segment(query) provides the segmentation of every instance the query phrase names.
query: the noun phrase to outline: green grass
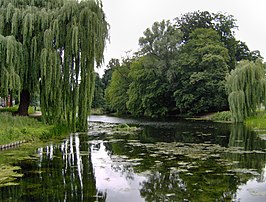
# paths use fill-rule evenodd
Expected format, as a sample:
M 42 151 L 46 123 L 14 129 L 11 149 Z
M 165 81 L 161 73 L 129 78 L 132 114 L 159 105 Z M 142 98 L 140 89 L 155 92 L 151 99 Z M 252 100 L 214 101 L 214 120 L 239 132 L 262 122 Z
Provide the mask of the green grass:
M 266 113 L 265 111 L 263 112 L 259 112 L 254 116 L 250 117 L 245 120 L 245 125 L 249 127 L 251 127 L 255 129 L 266 129 Z
M 11 112 L 12 113 L 17 112 L 18 108 L 18 107 L 16 104 L 15 106 L 9 107 L 0 108 L 0 112 Z M 33 114 L 35 111 L 35 107 L 33 106 L 29 106 L 28 112 L 29 114 Z
M 13 113 L 17 111 L 18 110 L 18 106 L 14 106 L 12 107 L 8 107 L 0 108 L 0 112 L 9 112 Z
M 45 124 L 32 117 L 28 117 L 12 116 L 11 113 L 0 113 L 0 145 L 6 144 L 22 140 L 30 141 L 34 141 L 43 140 L 58 136 L 64 134 L 68 133 L 67 127 L 65 127 L 61 125 L 56 126 L 50 125 Z
M 13 185 L 17 185 L 16 179 L 23 176 L 16 171 L 21 168 L 12 165 L 13 163 L 21 160 L 30 158 L 29 154 L 32 155 L 37 147 L 45 143 L 45 141 L 52 138 L 54 139 L 61 138 L 69 133 L 68 127 L 62 125 L 58 125 L 54 126 L 45 124 L 32 117 L 28 117 L 12 116 L 12 112 L 17 110 L 13 108 L 9 108 L 4 112 L 0 112 L 0 145 L 3 145 L 23 140 L 30 142 L 21 147 L 10 151 L 1 151 L 0 160 L 0 168 L 1 172 L 0 177 L 0 187 L 5 186 Z
M 248 117 L 244 122 L 245 125 L 252 128 L 257 129 L 266 129 L 266 111 L 260 111 L 255 115 L 251 117 Z M 223 112 L 218 112 L 212 115 L 211 118 L 212 121 L 225 122 L 231 122 L 231 112 L 229 111 L 225 111 Z

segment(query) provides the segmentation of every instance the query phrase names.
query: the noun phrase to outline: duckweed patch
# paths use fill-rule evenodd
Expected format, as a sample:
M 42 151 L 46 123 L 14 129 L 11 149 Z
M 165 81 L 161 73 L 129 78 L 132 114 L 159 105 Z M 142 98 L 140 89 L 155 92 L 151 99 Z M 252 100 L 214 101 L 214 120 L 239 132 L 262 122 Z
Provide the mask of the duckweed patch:
M 103 123 L 90 123 L 91 129 L 89 130 L 89 134 L 104 134 L 103 141 L 106 144 L 110 144 L 116 148 L 120 147 L 119 151 L 120 151 L 119 155 L 112 155 L 113 166 L 126 165 L 134 167 L 139 173 L 146 173 L 148 168 L 151 173 L 156 170 L 167 169 L 170 174 L 178 175 L 181 174 L 191 178 L 195 175 L 206 175 L 215 176 L 220 175 L 225 176 L 238 175 L 245 179 L 243 176 L 258 176 L 258 170 L 243 168 L 241 168 L 241 162 L 233 160 L 235 155 L 265 155 L 266 153 L 264 150 L 247 150 L 240 146 L 235 146 L 225 147 L 218 144 L 214 144 L 209 141 L 205 141 L 202 143 L 193 143 L 156 141 L 147 142 L 140 140 L 138 134 L 139 128 L 129 133 L 127 125 Z M 199 136 L 206 137 L 211 136 L 211 133 L 203 133 Z M 195 132 L 196 137 L 200 135 Z
M 110 136 L 111 135 L 125 135 L 134 134 L 137 132 L 142 130 L 142 128 L 141 127 L 131 126 L 127 124 L 118 124 L 108 123 L 94 122 L 90 122 L 89 125 L 89 130 L 88 134 L 93 136 L 106 135 Z
M 10 166 L 4 165 L 6 166 L 1 165 L 3 166 L 0 166 L 0 171 L 1 169 L 0 176 L 0 187 L 16 185 L 19 183 L 15 182 L 16 179 L 22 177 L 23 175 L 24 174 L 20 174 L 16 171 L 20 170 L 20 167 L 16 166 Z
M 152 169 L 158 169 L 158 167 L 167 167 L 171 173 L 191 173 L 191 170 L 195 171 L 205 166 L 205 164 L 212 164 L 209 162 L 215 162 L 216 165 L 220 165 L 223 170 L 223 175 L 230 175 L 231 172 L 257 176 L 257 171 L 253 170 L 236 168 L 240 166 L 240 162 L 228 159 L 228 156 L 241 155 L 250 155 L 257 154 L 266 155 L 266 150 L 246 150 L 242 147 L 236 146 L 225 147 L 218 144 L 214 144 L 209 141 L 205 141 L 202 143 L 167 142 L 142 142 L 136 134 L 140 129 L 138 128 L 129 134 L 127 128 L 130 127 L 126 124 L 113 124 L 107 123 L 91 122 L 90 125 L 89 135 L 98 134 L 104 134 L 104 142 L 107 144 L 118 145 L 114 147 L 122 146 L 127 149 L 121 149 L 123 150 L 127 150 L 127 153 L 122 153 L 118 156 L 113 156 L 113 162 L 123 162 L 136 167 L 141 167 L 144 161 Z M 217 171 L 206 167 L 207 168 L 202 170 L 199 172 L 210 174 L 215 174 Z M 195 135 L 204 137 L 212 135 L 209 133 L 200 133 L 202 134 L 195 133 Z M 123 158 L 124 155 L 134 155 L 129 158 Z M 235 140 L 235 142 L 241 141 L 243 140 Z

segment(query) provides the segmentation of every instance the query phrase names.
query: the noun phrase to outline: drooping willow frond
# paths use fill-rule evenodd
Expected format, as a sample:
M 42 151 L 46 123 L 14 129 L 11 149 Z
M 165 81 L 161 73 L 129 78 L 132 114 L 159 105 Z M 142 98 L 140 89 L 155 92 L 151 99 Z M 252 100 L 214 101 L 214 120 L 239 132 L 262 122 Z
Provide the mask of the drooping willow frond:
M 266 92 L 266 81 L 263 63 L 259 59 L 255 62 L 249 61 L 242 61 L 237 65 L 236 69 L 231 71 L 230 75 L 227 78 L 226 84 L 227 90 L 229 96 L 228 98 L 230 109 L 232 113 L 234 121 L 237 122 L 242 122 L 248 117 L 257 112 L 255 111 L 261 106 L 262 102 L 265 106 Z
M 0 56 L 1 58 L 0 91 L 6 95 L 9 90 L 19 92 L 24 89 L 32 93 L 40 93 L 41 108 L 44 120 L 49 123 L 67 122 L 73 131 L 80 130 L 87 130 L 87 119 L 90 109 L 94 87 L 94 72 L 95 64 L 100 65 L 103 59 L 103 53 L 106 39 L 108 38 L 108 27 L 102 7 L 101 1 L 91 0 L 84 1 L 70 0 L 66 1 L 62 0 L 50 0 L 46 1 L 32 0 L 14 0 L 10 1 L 4 0 L 0 0 Z

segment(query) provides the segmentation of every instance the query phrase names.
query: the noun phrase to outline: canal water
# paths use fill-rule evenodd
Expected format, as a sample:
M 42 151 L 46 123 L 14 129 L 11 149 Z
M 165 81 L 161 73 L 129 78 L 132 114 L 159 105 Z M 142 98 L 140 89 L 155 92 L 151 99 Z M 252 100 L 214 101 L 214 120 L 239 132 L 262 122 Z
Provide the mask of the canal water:
M 106 116 L 90 116 L 89 132 L 71 134 L 65 139 L 49 143 L 45 145 L 28 148 L 19 147 L 17 151 L 24 152 L 24 157 L 17 157 L 16 150 L 4 151 L 0 153 L 2 159 L 18 159 L 10 165 L 0 166 L 7 174 L 6 178 L 0 175 L 0 201 L 107 201 L 111 202 L 168 201 L 255 201 L 259 202 L 266 201 L 266 144 L 264 131 L 252 131 L 242 125 L 223 124 L 200 121 L 168 120 L 153 120 L 120 118 Z M 8 167 L 13 168 L 7 173 Z

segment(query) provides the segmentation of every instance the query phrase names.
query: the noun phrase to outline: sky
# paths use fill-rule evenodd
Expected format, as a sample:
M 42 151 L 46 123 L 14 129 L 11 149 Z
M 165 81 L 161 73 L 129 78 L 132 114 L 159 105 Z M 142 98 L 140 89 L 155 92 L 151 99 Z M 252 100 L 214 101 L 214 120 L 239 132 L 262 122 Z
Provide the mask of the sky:
M 266 59 L 266 23 L 264 22 L 266 19 L 266 0 L 181 0 L 102 0 L 103 5 L 103 9 L 106 15 L 106 19 L 110 26 L 110 42 L 107 43 L 104 55 L 104 63 L 101 68 L 96 71 L 101 75 L 102 75 L 106 66 L 111 58 L 115 58 L 120 59 L 137 51 L 139 47 L 138 40 L 146 29 L 151 27 L 154 22 L 165 20 L 172 20 L 188 12 L 201 11 L 207 11 L 215 13 L 220 12 L 233 15 L 237 22 L 238 30 L 236 30 L 236 39 L 246 43 L 251 51 L 255 50 L 259 50 L 262 56 Z

